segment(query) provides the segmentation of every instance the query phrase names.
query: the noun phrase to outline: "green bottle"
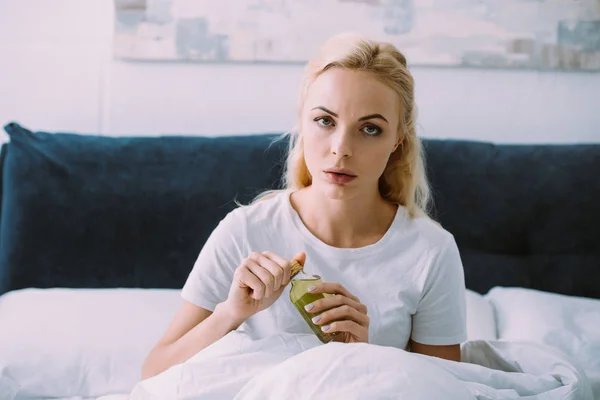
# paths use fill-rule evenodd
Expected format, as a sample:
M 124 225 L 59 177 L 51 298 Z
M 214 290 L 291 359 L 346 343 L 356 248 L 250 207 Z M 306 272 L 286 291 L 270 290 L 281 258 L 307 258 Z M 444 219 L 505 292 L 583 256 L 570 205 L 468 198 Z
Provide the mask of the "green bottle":
M 315 294 L 308 292 L 308 288 L 323 281 L 319 275 L 309 275 L 304 273 L 302 265 L 296 260 L 292 261 L 290 299 L 300 314 L 321 342 L 327 343 L 334 339 L 338 333 L 326 333 L 321 330 L 321 325 L 317 325 L 312 322 L 312 318 L 320 314 L 307 312 L 304 307 L 309 304 L 317 300 L 330 296 L 329 294 Z

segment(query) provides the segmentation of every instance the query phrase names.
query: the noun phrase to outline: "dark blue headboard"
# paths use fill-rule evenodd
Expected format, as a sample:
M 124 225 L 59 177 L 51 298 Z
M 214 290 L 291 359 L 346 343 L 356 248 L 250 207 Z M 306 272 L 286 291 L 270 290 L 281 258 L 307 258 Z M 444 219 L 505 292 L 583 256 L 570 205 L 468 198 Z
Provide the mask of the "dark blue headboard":
M 10 137 L 2 164 L 2 213 L 0 221 L 0 293 L 24 287 L 135 287 L 181 288 L 205 240 L 221 218 L 235 206 L 234 199 L 245 203 L 262 190 L 279 187 L 286 146 L 286 141 L 272 143 L 275 135 L 251 135 L 231 137 L 112 137 L 31 132 L 13 123 L 5 127 Z M 600 169 L 600 145 L 500 145 L 463 141 L 424 140 L 435 203 L 434 216 L 454 235 L 460 248 L 468 287 L 483 294 L 494 286 L 519 286 L 559 293 L 600 298 L 600 185 L 596 174 Z
M 456 237 L 465 268 L 467 286 L 484 294 L 493 286 L 515 286 L 573 295 L 600 298 L 600 178 L 600 144 L 556 145 L 502 145 L 456 141 L 428 141 L 426 145 L 429 162 L 429 173 L 434 192 L 437 218 Z

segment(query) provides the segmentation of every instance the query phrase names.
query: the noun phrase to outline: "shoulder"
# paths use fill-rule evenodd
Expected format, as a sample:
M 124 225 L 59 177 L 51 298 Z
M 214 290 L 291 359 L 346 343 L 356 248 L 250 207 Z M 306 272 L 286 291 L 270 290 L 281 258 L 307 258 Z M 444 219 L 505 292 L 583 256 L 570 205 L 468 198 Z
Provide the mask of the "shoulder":
M 447 296 L 451 293 L 459 293 L 464 287 L 464 270 L 459 250 L 453 234 L 428 217 L 418 217 L 409 220 L 407 232 L 409 240 L 406 242 L 411 243 L 413 253 L 418 261 L 414 263 L 413 278 L 422 295 L 422 299 L 426 297 L 432 298 Z M 458 287 L 458 291 L 453 290 Z M 425 303 L 429 302 L 426 298 Z
M 412 218 L 412 219 L 407 216 L 406 219 L 407 234 L 414 237 L 416 241 L 423 249 L 433 253 L 439 253 L 451 247 L 456 246 L 454 236 L 437 222 L 426 216 Z
M 287 191 L 277 191 L 272 194 L 249 205 L 243 205 L 230 212 L 226 218 L 237 224 L 243 224 L 244 227 L 252 230 L 258 228 L 269 226 L 281 220 L 286 210 L 285 205 Z
M 272 229 L 274 223 L 280 223 L 281 219 L 276 217 L 277 213 L 281 213 L 281 194 L 276 193 L 275 196 L 247 205 L 242 205 L 228 212 L 219 222 L 202 248 L 205 254 L 216 253 L 246 254 L 248 250 L 249 241 L 264 243 L 265 240 L 270 240 L 269 236 L 270 232 L 278 232 L 279 230 Z

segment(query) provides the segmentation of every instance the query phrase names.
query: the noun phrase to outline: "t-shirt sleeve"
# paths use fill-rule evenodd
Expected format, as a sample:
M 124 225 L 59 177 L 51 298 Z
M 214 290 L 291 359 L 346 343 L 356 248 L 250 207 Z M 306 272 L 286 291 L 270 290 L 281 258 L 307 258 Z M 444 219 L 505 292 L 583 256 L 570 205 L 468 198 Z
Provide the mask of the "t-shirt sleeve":
M 466 325 L 466 294 L 463 267 L 458 248 L 454 239 L 451 235 L 444 245 L 433 259 L 426 278 L 421 298 L 416 311 L 412 319 L 412 331 L 411 338 L 416 342 L 427 345 L 448 345 L 459 344 L 467 340 Z
M 198 306 L 213 312 L 217 304 L 227 299 L 234 273 L 241 262 L 246 256 L 244 250 L 246 245 L 245 234 L 246 226 L 244 216 L 240 209 L 235 209 L 224 218 L 213 231 L 203 246 L 191 271 L 181 291 L 182 298 Z

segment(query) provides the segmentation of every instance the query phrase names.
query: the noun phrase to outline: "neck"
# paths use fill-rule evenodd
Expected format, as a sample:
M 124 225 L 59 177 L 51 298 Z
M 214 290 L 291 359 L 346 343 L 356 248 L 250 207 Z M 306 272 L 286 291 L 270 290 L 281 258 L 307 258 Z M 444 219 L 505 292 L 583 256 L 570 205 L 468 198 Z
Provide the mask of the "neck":
M 382 198 L 377 190 L 368 195 L 359 195 L 342 199 L 333 199 L 326 196 L 323 192 L 312 187 L 308 187 L 297 192 L 292 195 L 292 204 L 309 230 L 322 241 L 334 247 L 347 248 L 360 247 L 377 242 L 385 233 L 393 221 L 397 208 Z

